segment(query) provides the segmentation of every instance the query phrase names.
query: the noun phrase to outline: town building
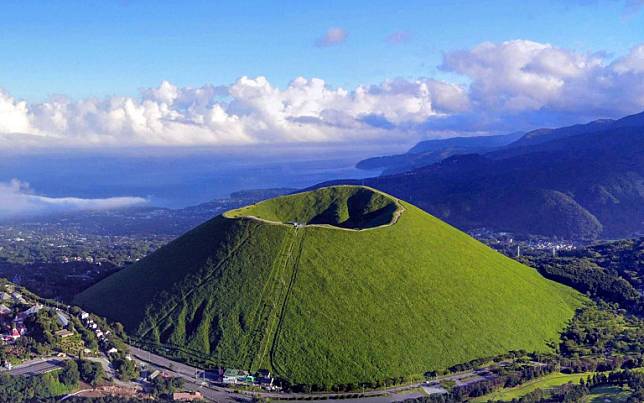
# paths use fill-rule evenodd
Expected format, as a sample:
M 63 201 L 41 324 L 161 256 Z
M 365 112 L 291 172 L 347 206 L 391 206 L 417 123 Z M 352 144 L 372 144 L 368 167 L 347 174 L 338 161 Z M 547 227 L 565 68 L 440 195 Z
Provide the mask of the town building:
M 59 325 L 63 327 L 67 327 L 69 324 L 69 317 L 59 310 L 57 310 L 56 313 L 56 319 Z
M 226 369 L 223 375 L 223 383 L 233 384 L 244 383 L 253 383 L 255 379 L 254 377 L 250 375 L 247 371 L 236 369 Z
M 9 315 L 12 313 L 12 310 L 5 305 L 4 304 L 0 304 L 0 316 L 4 316 Z

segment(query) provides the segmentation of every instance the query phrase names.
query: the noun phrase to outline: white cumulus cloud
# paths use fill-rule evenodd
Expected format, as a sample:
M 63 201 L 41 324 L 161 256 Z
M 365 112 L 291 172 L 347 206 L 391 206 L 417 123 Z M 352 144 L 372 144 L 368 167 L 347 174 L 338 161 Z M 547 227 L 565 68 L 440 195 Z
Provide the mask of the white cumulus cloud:
M 179 87 L 165 80 L 156 88 L 143 89 L 138 97 L 119 96 L 76 100 L 63 97 L 54 97 L 40 103 L 28 103 L 0 90 L 0 149 L 11 150 L 22 147 L 213 146 L 259 144 L 400 141 L 410 142 L 426 135 L 500 132 L 569 124 L 600 117 L 617 117 L 642 111 L 644 107 L 644 44 L 635 47 L 626 54 L 612 59 L 603 53 L 585 53 L 527 40 L 514 40 L 500 43 L 486 42 L 468 49 L 444 53 L 441 69 L 463 77 L 466 84 L 457 84 L 430 78 L 387 80 L 375 85 L 361 85 L 349 89 L 330 86 L 323 79 L 298 77 L 281 89 L 264 77 L 242 77 L 230 84 L 221 86 Z
M 86 147 L 97 146 L 230 145 L 293 142 L 333 142 L 349 140 L 359 141 L 404 136 L 410 125 L 423 121 L 432 116 L 461 110 L 467 106 L 467 96 L 462 87 L 427 79 L 413 81 L 393 80 L 370 86 L 358 86 L 352 90 L 330 87 L 322 79 L 297 77 L 285 88 L 281 89 L 272 85 L 265 77 L 242 77 L 229 86 L 219 87 L 208 85 L 197 88 L 180 88 L 165 80 L 158 88 L 144 89 L 140 97 L 116 97 L 76 100 L 60 97 L 53 98 L 41 103 L 28 104 L 5 95 L 0 100 L 5 115 L 4 126 L 0 126 L 0 146 L 77 146 Z
M 639 112 L 644 108 L 644 44 L 634 48 L 627 54 L 612 60 L 600 53 L 582 53 L 556 47 L 552 45 L 525 40 L 515 40 L 499 43 L 482 43 L 470 49 L 445 53 L 441 69 L 468 77 L 470 81 L 468 96 L 472 106 L 470 112 L 492 121 L 503 119 L 514 122 L 512 116 L 531 115 L 531 119 L 543 125 L 549 124 L 553 118 L 563 119 L 563 124 L 595 117 L 613 117 Z
M 58 198 L 39 195 L 33 192 L 27 183 L 14 179 L 8 182 L 0 182 L 0 219 L 16 217 L 38 215 L 48 213 L 58 213 L 89 210 L 104 210 L 115 209 L 140 205 L 147 203 L 146 199 L 138 197 L 116 197 L 96 199 L 88 199 L 72 197 L 64 197 Z
M 25 132 L 35 132 L 30 123 L 30 117 L 28 105 L 25 101 L 18 101 L 5 92 L 0 89 L 0 133 Z

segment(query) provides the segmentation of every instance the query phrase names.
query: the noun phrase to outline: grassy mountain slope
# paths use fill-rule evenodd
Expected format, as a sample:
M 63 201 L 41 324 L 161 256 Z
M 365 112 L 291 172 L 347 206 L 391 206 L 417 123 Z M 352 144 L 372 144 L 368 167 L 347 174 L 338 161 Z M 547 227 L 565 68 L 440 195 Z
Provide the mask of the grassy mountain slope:
M 581 297 L 570 289 L 544 279 L 533 270 L 499 254 L 412 205 L 363 187 L 333 187 L 271 200 L 225 214 L 201 226 L 138 263 L 110 277 L 79 295 L 76 302 L 91 310 L 123 322 L 129 332 L 170 350 L 169 354 L 249 369 L 268 367 L 291 382 L 324 385 L 375 380 L 415 374 L 514 349 L 545 351 L 575 312 Z M 307 226 L 296 227 L 267 221 L 296 221 Z

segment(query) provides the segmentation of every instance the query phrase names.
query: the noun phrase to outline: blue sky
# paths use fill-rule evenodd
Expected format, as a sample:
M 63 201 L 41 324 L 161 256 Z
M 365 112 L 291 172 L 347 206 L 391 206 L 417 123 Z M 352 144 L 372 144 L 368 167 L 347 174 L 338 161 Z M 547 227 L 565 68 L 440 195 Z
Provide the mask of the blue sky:
M 468 78 L 444 72 L 437 68 L 444 52 L 468 48 L 485 41 L 499 42 L 514 39 L 528 39 L 582 52 L 604 51 L 619 57 L 644 39 L 644 13 L 636 5 L 637 1 L 579 1 L 336 1 L 250 1 L 246 2 L 96 1 L 4 1 L 0 7 L 0 87 L 17 98 L 33 102 L 40 101 L 53 94 L 63 94 L 76 98 L 113 95 L 137 95 L 140 88 L 158 86 L 163 79 L 179 86 L 200 86 L 206 83 L 229 84 L 241 76 L 266 76 L 274 85 L 283 86 L 297 76 L 320 77 L 333 86 L 353 87 L 359 84 L 370 84 L 397 77 L 411 78 L 428 77 L 466 83 Z M 347 32 L 346 41 L 337 46 L 317 47 L 313 43 L 331 27 L 340 27 Z M 385 39 L 397 31 L 409 39 L 394 45 Z

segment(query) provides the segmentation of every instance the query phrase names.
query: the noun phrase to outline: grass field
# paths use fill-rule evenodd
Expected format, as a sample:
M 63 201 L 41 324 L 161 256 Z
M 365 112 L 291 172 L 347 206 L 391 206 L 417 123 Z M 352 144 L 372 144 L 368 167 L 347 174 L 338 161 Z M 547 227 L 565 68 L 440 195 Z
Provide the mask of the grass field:
M 563 385 L 570 382 L 576 384 L 578 384 L 581 379 L 585 380 L 588 376 L 593 374 L 593 372 L 589 372 L 577 374 L 565 374 L 557 372 L 529 381 L 521 385 L 512 388 L 504 389 L 498 391 L 478 398 L 473 400 L 473 402 L 486 402 L 489 400 L 495 400 L 510 401 L 515 398 L 519 398 L 537 389 L 546 389 Z
M 39 392 L 39 397 L 44 398 L 51 398 L 56 397 L 63 396 L 73 391 L 77 386 L 68 386 L 64 384 L 59 381 L 58 377 L 60 370 L 50 372 L 38 376 L 43 380 L 41 381 L 42 388 Z
M 584 298 L 573 290 L 542 278 L 536 271 L 505 257 L 450 226 L 411 205 L 366 188 L 344 186 L 279 198 L 222 215 L 204 224 L 136 264 L 108 278 L 76 297 L 77 304 L 124 323 L 127 331 L 159 345 L 178 349 L 180 356 L 204 357 L 227 366 L 254 370 L 265 366 L 292 382 L 330 386 L 337 383 L 357 383 L 413 375 L 512 350 L 549 351 L 548 342 L 555 340 Z M 270 221 L 315 224 L 299 227 L 250 219 L 247 215 Z

